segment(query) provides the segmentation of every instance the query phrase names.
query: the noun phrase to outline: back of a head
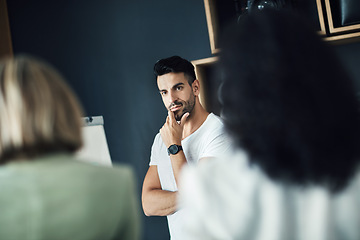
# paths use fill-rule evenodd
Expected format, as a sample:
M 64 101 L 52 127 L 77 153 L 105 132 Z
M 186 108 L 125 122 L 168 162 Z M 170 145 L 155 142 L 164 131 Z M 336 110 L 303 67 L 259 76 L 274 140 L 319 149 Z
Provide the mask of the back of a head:
M 82 146 L 81 132 L 81 125 L 82 109 L 77 99 L 74 94 L 57 71 L 52 67 L 43 61 L 27 56 L 17 56 L 13 58 L 7 58 L 0 61 L 0 163 L 4 163 L 13 159 L 22 158 L 28 159 L 39 155 L 63 151 L 72 153 Z
M 154 66 L 154 73 L 156 77 L 159 76 L 169 73 L 173 72 L 174 73 L 179 73 L 183 72 L 187 78 L 189 84 L 191 85 L 196 78 L 194 67 L 191 62 L 178 56 L 172 56 L 172 57 L 161 59 L 156 62 Z
M 334 53 L 300 17 L 287 11 L 265 9 L 243 16 L 237 24 L 229 28 L 222 44 L 220 63 L 224 81 L 220 94 L 220 100 L 223 105 L 222 114 L 225 119 L 226 127 L 237 143 L 249 153 L 251 161 L 259 166 L 272 179 L 304 185 L 309 184 L 323 184 L 334 190 L 343 188 L 358 166 L 359 156 L 358 144 L 360 139 L 358 104 L 353 84 Z

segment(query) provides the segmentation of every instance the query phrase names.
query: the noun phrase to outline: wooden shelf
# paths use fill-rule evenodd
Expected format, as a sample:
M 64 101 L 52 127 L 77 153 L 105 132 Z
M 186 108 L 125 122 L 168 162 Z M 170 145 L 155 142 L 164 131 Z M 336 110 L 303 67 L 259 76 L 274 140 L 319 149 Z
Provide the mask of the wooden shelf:
M 198 79 L 200 83 L 200 92 L 199 99 L 200 97 L 200 102 L 208 112 L 213 112 L 216 114 L 220 114 L 220 105 L 218 101 L 217 96 L 218 82 L 216 78 L 216 73 L 215 64 L 218 60 L 218 57 L 211 57 L 207 58 L 191 61 L 195 68 L 195 72 Z
M 312 0 L 308 1 L 300 0 L 294 0 L 296 9 L 294 10 L 306 16 L 307 19 L 312 23 L 324 40 L 337 43 L 346 43 L 360 40 L 360 15 L 360 11 L 350 10 L 352 15 L 358 14 L 359 16 L 352 17 L 359 20 L 352 23 L 354 24 L 341 25 L 341 15 L 344 8 L 348 7 L 345 3 L 349 4 L 349 2 L 358 6 L 360 6 L 359 0 L 338 0 Z M 234 0 L 204 0 L 204 4 L 208 29 L 209 35 L 209 40 L 212 54 L 217 54 L 220 50 L 219 42 L 218 40 L 221 33 L 229 22 L 235 20 L 239 13 L 235 9 Z
M 7 56 L 11 56 L 13 55 L 11 37 L 9 24 L 7 8 L 6 0 L 0 0 L 0 49 L 0 57 Z

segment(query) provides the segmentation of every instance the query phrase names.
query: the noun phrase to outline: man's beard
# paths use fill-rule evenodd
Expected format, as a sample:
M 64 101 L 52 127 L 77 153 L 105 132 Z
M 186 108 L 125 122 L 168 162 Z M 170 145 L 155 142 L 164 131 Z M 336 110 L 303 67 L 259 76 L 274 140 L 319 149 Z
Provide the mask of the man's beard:
M 169 109 L 173 106 L 180 106 L 178 105 L 184 106 L 184 108 L 174 112 L 174 114 L 176 121 L 180 121 L 183 115 L 188 112 L 191 114 L 194 108 L 195 104 L 195 98 L 194 94 L 191 94 L 190 99 L 189 97 L 188 101 L 175 101 L 170 105 Z

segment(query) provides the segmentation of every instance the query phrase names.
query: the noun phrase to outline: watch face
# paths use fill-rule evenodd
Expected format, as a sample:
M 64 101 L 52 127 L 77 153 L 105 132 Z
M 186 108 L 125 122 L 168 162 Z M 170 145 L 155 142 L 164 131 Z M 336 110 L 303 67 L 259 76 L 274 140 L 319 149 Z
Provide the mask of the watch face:
M 179 149 L 177 145 L 171 145 L 168 150 L 169 150 L 169 153 L 172 154 L 176 154 L 179 150 Z

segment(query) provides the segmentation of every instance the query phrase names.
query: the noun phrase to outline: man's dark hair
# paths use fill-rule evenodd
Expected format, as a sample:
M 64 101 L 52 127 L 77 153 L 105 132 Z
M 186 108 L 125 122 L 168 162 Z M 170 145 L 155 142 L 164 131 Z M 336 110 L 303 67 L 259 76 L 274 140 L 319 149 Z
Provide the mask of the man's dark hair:
M 172 72 L 175 73 L 179 73 L 183 72 L 188 81 L 190 87 L 196 78 L 194 67 L 191 62 L 178 56 L 174 56 L 167 58 L 159 60 L 158 60 L 154 66 L 154 73 L 156 77 L 159 76 Z
M 353 84 L 334 52 L 312 29 L 293 13 L 273 10 L 263 10 L 244 16 L 238 24 L 232 27 L 222 45 L 220 61 L 224 81 L 220 93 L 220 100 L 223 106 L 222 113 L 226 128 L 238 145 L 248 152 L 251 164 L 257 165 L 273 180 L 304 185 L 312 184 L 325 186 L 334 192 L 344 188 L 352 177 L 359 164 L 360 123 L 359 106 Z

